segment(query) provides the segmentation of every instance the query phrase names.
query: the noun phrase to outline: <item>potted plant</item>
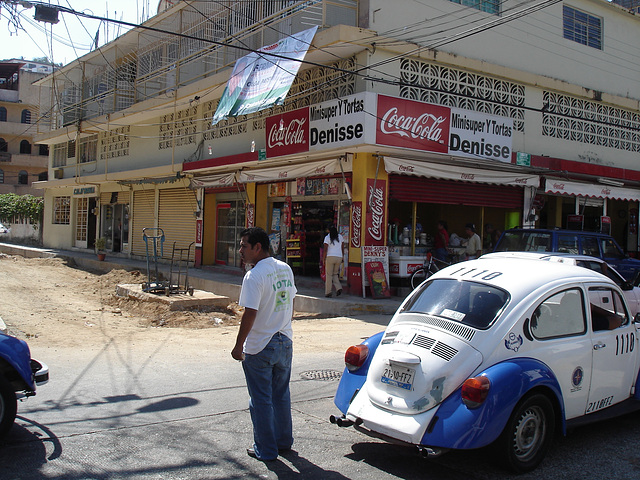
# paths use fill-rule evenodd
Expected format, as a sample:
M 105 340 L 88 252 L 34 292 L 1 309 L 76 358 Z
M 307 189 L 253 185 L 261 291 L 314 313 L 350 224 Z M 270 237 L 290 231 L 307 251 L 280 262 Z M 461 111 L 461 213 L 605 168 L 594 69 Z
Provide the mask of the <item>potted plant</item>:
M 104 261 L 106 256 L 106 250 L 105 252 L 106 244 L 106 238 L 104 237 L 100 237 L 96 239 L 95 243 L 95 247 L 98 258 L 100 261 Z

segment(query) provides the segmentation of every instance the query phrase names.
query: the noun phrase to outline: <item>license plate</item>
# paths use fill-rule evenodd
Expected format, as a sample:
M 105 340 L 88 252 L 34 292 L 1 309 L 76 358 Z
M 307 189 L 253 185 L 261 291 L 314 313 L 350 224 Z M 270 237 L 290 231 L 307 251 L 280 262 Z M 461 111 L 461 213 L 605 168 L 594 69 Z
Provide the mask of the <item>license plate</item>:
M 391 386 L 408 390 L 411 390 L 413 382 L 415 371 L 414 369 L 409 368 L 396 365 L 389 365 L 384 367 L 381 379 L 381 383 L 387 384 Z

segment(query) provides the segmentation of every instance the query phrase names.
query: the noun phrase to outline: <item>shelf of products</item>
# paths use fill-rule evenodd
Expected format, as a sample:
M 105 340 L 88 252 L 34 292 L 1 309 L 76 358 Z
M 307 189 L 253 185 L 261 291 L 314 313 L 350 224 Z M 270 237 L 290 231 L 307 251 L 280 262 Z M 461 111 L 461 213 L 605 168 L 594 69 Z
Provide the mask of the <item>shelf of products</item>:
M 304 239 L 302 234 L 296 234 L 295 236 L 286 240 L 286 259 L 288 264 L 293 268 L 297 268 L 304 269 L 304 263 L 303 259 L 304 255 Z

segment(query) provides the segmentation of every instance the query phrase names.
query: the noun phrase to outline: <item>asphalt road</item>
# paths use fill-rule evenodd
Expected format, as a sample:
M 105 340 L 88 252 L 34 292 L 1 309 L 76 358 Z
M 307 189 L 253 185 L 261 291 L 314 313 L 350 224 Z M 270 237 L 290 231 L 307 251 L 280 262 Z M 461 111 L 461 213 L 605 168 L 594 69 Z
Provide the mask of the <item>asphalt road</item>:
M 534 472 L 519 476 L 511 475 L 489 460 L 488 451 L 452 452 L 434 460 L 421 459 L 413 449 L 384 443 L 365 436 L 351 429 L 341 429 L 328 422 L 329 414 L 338 413 L 331 400 L 338 381 L 330 379 L 342 369 L 342 359 L 333 352 L 306 351 L 303 345 L 296 345 L 292 386 L 295 452 L 270 463 L 263 463 L 248 457 L 245 451 L 252 442 L 247 393 L 241 368 L 226 352 L 214 351 L 203 336 L 201 348 L 184 348 L 178 334 L 167 330 L 166 336 L 152 345 L 138 345 L 135 340 L 112 339 L 99 348 L 40 348 L 33 354 L 49 363 L 52 381 L 38 390 L 37 396 L 19 404 L 17 423 L 0 445 L 0 478 L 4 480 L 21 479 L 223 479 L 249 478 L 272 479 L 473 479 L 640 479 L 640 413 L 576 430 L 568 437 L 558 439 L 543 465 Z

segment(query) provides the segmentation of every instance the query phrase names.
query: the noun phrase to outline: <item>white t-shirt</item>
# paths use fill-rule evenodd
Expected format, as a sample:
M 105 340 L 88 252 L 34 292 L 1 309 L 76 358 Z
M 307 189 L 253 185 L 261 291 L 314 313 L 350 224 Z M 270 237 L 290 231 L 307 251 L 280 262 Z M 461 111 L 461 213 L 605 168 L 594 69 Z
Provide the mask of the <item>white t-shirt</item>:
M 332 245 L 331 240 L 329 233 L 324 239 L 324 243 L 328 245 L 327 250 L 327 256 L 336 257 L 343 257 L 342 245 L 344 241 L 342 235 L 339 234 L 337 239 Z
M 257 354 L 263 350 L 274 334 L 281 332 L 289 338 L 293 337 L 291 322 L 293 311 L 293 301 L 297 292 L 292 271 L 289 265 L 272 257 L 268 257 L 261 260 L 249 271 L 245 274 L 238 303 L 243 307 L 257 310 L 255 322 L 244 344 L 243 351 L 248 354 Z

